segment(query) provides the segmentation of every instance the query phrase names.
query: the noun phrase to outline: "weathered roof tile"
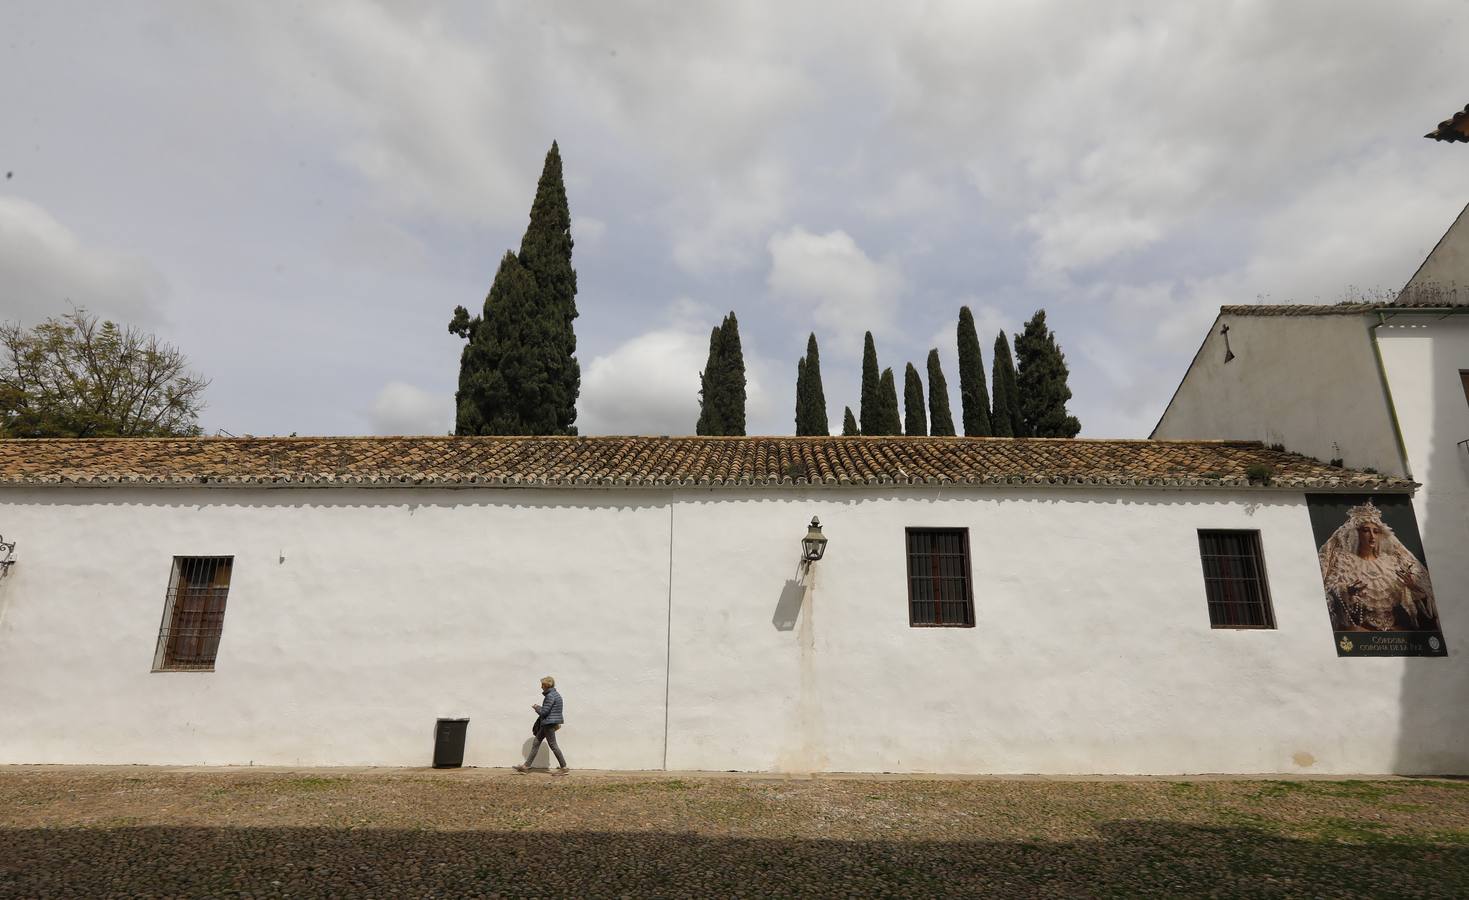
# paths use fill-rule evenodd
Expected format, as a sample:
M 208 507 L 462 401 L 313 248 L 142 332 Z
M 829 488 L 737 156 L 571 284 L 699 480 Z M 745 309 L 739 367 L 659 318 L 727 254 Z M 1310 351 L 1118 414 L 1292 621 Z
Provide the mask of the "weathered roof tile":
M 898 484 L 1045 484 L 1145 486 L 1250 486 L 1250 468 L 1268 466 L 1273 486 L 1288 488 L 1406 491 L 1414 486 L 1406 480 L 1329 466 L 1301 455 L 1267 449 L 1255 442 L 903 437 L 340 437 L 145 439 L 0 439 L 0 485 L 126 485 L 151 484 L 327 486 L 378 485 L 686 486 Z

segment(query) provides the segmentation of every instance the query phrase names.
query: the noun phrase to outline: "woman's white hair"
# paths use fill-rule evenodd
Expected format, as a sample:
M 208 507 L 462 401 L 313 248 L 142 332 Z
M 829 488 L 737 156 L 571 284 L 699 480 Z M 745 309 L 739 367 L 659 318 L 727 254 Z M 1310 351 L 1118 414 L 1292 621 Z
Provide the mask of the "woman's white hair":
M 544 687 L 555 687 L 555 681 L 554 677 L 547 675 L 542 678 L 540 682 Z

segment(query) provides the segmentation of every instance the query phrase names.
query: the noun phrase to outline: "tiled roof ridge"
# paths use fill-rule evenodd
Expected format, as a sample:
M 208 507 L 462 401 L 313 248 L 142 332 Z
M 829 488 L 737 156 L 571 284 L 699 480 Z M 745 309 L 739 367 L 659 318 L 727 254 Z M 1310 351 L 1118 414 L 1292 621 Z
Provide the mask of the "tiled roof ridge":
M 1052 442 L 1070 444 L 1172 444 L 1264 447 L 1262 441 L 1239 439 L 1165 439 L 1078 437 L 1072 438 L 947 435 L 696 435 L 611 434 L 603 435 L 399 435 L 311 435 L 157 436 L 39 437 L 4 437 L 0 442 L 119 442 L 209 442 L 230 443 L 260 441 L 301 442 L 350 441 L 373 442 L 404 441 L 548 441 L 613 441 L 622 440 L 655 441 L 742 442 L 759 441 L 857 441 Z
M 1396 313 L 1447 309 L 1449 305 L 1433 302 L 1418 303 L 1412 302 L 1376 302 L 1370 303 L 1346 301 L 1333 304 L 1288 303 L 1284 304 L 1225 304 L 1220 307 L 1220 315 L 1254 316 L 1304 316 L 1359 315 L 1377 312 Z
M 659 487 L 1049 485 L 1152 487 L 1203 487 L 1410 491 L 1414 483 L 1398 478 L 1328 466 L 1319 461 L 1245 440 L 1163 441 L 1127 439 L 997 438 L 876 436 L 666 437 L 572 436 L 516 437 L 296 437 L 277 438 L 31 439 L 0 440 L 0 485 L 414 486 Z

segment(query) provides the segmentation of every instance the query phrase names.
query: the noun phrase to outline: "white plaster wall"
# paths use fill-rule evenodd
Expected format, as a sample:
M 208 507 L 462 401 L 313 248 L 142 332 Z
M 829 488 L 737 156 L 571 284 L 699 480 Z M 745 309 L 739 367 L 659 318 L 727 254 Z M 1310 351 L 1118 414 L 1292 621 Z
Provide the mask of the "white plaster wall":
M 1386 474 L 1404 475 L 1386 398 L 1371 347 L 1367 317 L 1346 315 L 1302 316 L 1224 316 L 1218 318 L 1151 437 L 1159 439 L 1242 439 L 1284 444 L 1287 449 L 1326 461 L 1339 456 L 1349 468 L 1374 468 Z M 1229 344 L 1236 357 L 1228 363 L 1221 325 L 1229 325 Z
M 1339 659 L 1335 652 L 1303 496 L 1007 489 L 984 491 L 826 494 L 808 497 L 720 493 L 676 506 L 669 764 L 672 768 L 1027 773 L 1328 772 L 1466 771 L 1469 751 L 1453 730 L 1423 733 L 1418 757 L 1401 754 L 1401 684 L 1406 670 L 1426 662 L 1463 675 L 1465 660 Z M 904 526 L 967 527 L 976 574 L 976 627 L 968 630 L 908 626 Z M 1261 530 L 1278 628 L 1272 631 L 1220 631 L 1209 628 L 1196 534 L 1198 528 L 1249 528 Z M 773 624 L 792 573 L 801 526 L 814 514 L 820 516 L 831 543 L 796 627 L 784 632 Z
M 568 724 L 562 742 L 578 766 L 655 769 L 662 765 L 668 566 L 668 509 L 638 492 L 420 491 L 331 489 L 292 491 L 169 489 L 11 490 L 0 493 L 0 519 L 21 560 L 0 587 L 0 762 L 399 765 L 428 764 L 436 716 L 469 716 L 467 765 L 509 765 L 528 738 L 541 675 L 551 673 L 566 687 Z M 150 673 L 173 555 L 235 555 L 223 636 L 214 673 Z
M 1423 485 L 1415 497 L 1414 504 L 1439 607 L 1441 623 L 1451 654 L 1461 654 L 1469 641 L 1469 477 L 1469 454 L 1457 442 L 1469 438 L 1469 407 L 1459 373 L 1469 369 L 1469 315 L 1397 314 L 1378 331 L 1381 350 L 1413 477 Z M 1455 732 L 1461 744 L 1469 744 L 1469 673 L 1460 667 L 1420 666 L 1410 672 L 1403 685 L 1404 706 L 1419 711 L 1409 731 L 1427 728 Z
M 1463 655 L 1440 661 L 1336 658 L 1303 496 L 1276 492 L 1001 490 L 643 491 L 64 489 L 0 491 L 0 520 L 22 559 L 0 589 L 0 762 L 427 764 L 435 715 L 471 716 L 467 765 L 511 763 L 526 739 L 538 676 L 551 671 L 566 690 L 569 723 L 561 736 L 573 767 L 662 768 L 679 769 L 1095 773 L 1426 771 L 1469 772 L 1463 736 L 1429 720 L 1405 754 L 1403 674 L 1425 661 L 1463 676 Z M 149 673 L 172 555 L 234 554 L 237 561 L 216 673 Z M 1242 632 L 1209 629 L 1195 530 L 1219 526 L 1261 530 L 1279 629 Z M 969 527 L 975 570 L 976 629 L 910 628 L 906 604 L 904 526 Z M 811 515 L 820 515 L 831 544 L 811 583 L 796 580 L 799 543 Z

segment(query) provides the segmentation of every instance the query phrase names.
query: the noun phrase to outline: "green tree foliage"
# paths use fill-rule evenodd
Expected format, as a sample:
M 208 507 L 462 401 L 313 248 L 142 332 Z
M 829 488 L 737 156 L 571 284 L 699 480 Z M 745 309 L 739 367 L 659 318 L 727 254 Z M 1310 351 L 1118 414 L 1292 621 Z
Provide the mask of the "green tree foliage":
M 808 336 L 807 353 L 798 363 L 796 410 L 796 435 L 829 435 L 829 429 L 824 392 L 820 371 L 819 350 L 813 333 Z
M 911 436 L 927 436 L 928 430 L 922 382 L 915 367 L 910 361 L 905 368 L 904 407 L 904 423 L 903 434 Z
M 0 325 L 0 437 L 124 437 L 191 436 L 199 434 L 198 415 L 203 406 L 202 394 L 209 381 L 189 371 L 188 361 L 178 349 L 134 328 L 101 320 L 81 309 L 50 319 L 28 330 L 13 322 Z
M 519 253 L 505 254 L 480 316 L 471 317 L 465 307 L 456 307 L 448 330 L 470 341 L 461 354 L 456 423 L 457 434 L 575 434 L 576 403 L 579 392 L 580 374 L 573 323 L 578 314 L 575 301 L 577 282 L 571 263 L 573 244 L 559 148 L 554 142 L 546 157 Z M 497 295 L 513 321 L 490 323 Z M 481 368 L 503 362 L 515 368 L 496 375 Z M 519 352 L 508 349 L 508 340 L 535 341 Z M 506 396 L 505 391 L 531 391 L 535 405 L 525 398 Z M 493 336 L 487 332 L 476 349 L 475 338 L 486 323 L 493 327 Z
M 1067 412 L 1066 402 L 1073 396 L 1068 384 L 1069 371 L 1064 356 L 1046 322 L 1045 311 L 1041 309 L 1029 320 L 1015 342 L 1019 407 L 1026 434 L 1041 437 L 1074 438 L 1080 431 L 1079 421 Z
M 744 435 L 746 431 L 746 376 L 736 315 L 732 310 L 711 333 L 710 350 L 705 370 L 701 376 L 701 411 L 695 432 L 700 435 Z
M 955 432 L 950 406 L 946 379 L 942 372 L 937 348 L 930 350 L 927 361 L 930 421 L 930 434 L 937 436 L 954 436 Z
M 965 436 L 989 436 L 994 434 L 990 414 L 990 397 L 986 386 L 980 345 L 972 313 L 968 306 L 961 306 L 957 335 L 962 417 Z
M 1024 436 L 1023 428 L 1019 415 L 1016 379 L 1009 343 L 1004 331 L 1000 331 L 995 340 L 992 363 L 992 384 L 994 392 L 991 420 L 994 435 L 1003 437 Z
M 520 263 L 513 251 L 504 254 L 480 320 L 467 323 L 457 310 L 456 321 L 470 337 L 462 355 L 459 389 L 456 395 L 456 433 L 463 434 L 524 435 L 565 433 L 559 402 L 561 386 L 546 358 L 556 354 L 556 322 L 543 315 L 540 290 L 530 271 Z
M 849 406 L 844 407 L 843 427 L 842 436 L 856 436 L 861 434 L 855 417 Z
M 880 412 L 879 429 L 875 434 L 886 435 L 902 435 L 902 424 L 899 403 L 893 372 L 890 367 L 884 369 L 880 378 Z M 864 427 L 864 434 L 868 433 Z
M 880 374 L 874 340 L 871 331 L 865 333 L 859 408 L 861 434 L 883 434 L 882 425 L 882 396 L 880 390 Z

